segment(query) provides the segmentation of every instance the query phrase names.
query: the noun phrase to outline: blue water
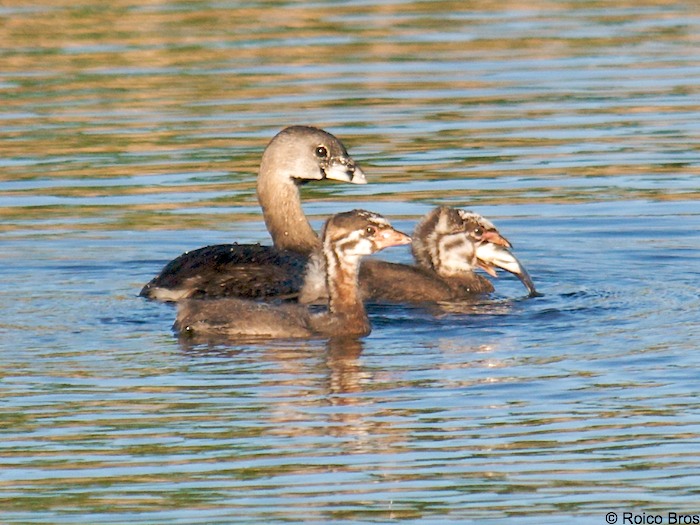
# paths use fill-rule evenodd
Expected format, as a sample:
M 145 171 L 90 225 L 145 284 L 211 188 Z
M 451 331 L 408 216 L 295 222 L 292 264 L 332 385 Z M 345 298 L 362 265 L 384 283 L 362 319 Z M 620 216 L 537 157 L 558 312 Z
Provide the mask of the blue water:
M 604 523 L 608 512 L 659 515 L 669 524 L 668 512 L 700 515 L 700 404 L 697 397 L 700 294 L 700 86 L 700 14 L 693 2 L 621 2 L 615 5 L 559 1 L 456 4 L 444 1 L 288 4 L 191 2 L 131 4 L 117 0 L 108 7 L 90 3 L 0 8 L 3 67 L 0 76 L 0 277 L 0 399 L 0 520 L 4 523 L 511 523 Z M 361 206 L 384 214 L 406 232 L 437 203 L 470 208 L 494 220 L 545 296 L 528 300 L 521 282 L 506 274 L 495 281 L 496 293 L 477 303 L 437 307 L 371 306 L 373 333 L 356 345 L 287 341 L 259 345 L 181 346 L 171 331 L 174 308 L 137 298 L 138 291 L 167 261 L 188 249 L 219 242 L 270 242 L 254 196 L 255 174 L 264 145 L 282 126 L 298 123 L 320 125 L 340 137 L 371 179 L 367 186 L 309 185 L 303 189 L 304 208 L 316 228 L 333 212 Z M 383 251 L 382 257 L 408 263 L 408 248 Z

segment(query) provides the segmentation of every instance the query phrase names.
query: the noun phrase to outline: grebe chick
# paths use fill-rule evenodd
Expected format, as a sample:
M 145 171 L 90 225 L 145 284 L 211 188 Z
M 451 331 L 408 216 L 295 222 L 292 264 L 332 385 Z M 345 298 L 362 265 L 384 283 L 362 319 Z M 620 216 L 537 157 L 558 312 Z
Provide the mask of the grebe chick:
M 180 302 L 174 327 L 181 335 L 235 338 L 243 336 L 269 338 L 302 338 L 317 337 L 340 338 L 355 338 L 369 335 L 371 328 L 358 287 L 358 276 L 361 258 L 387 247 L 411 243 L 410 237 L 392 228 L 388 221 L 378 214 L 362 210 L 352 211 L 333 215 L 324 226 L 322 251 L 325 260 L 326 282 L 329 295 L 328 311 L 321 313 L 311 313 L 305 306 L 292 304 L 276 305 L 232 298 L 210 300 L 192 299 Z
M 527 289 L 530 296 L 540 295 L 536 290 L 528 271 L 511 252 L 512 245 L 496 228 L 492 222 L 480 215 L 470 211 L 440 206 L 425 216 L 414 230 L 415 243 L 412 247 L 414 257 L 419 266 L 430 270 L 450 284 L 457 294 L 488 293 L 493 291 L 493 284 L 482 276 L 473 272 L 477 268 L 481 268 L 493 277 L 497 276 L 496 267 L 516 275 Z
M 363 297 L 368 301 L 409 302 L 438 302 L 462 300 L 493 292 L 493 284 L 485 277 L 474 272 L 478 267 L 495 277 L 495 268 L 501 268 L 516 275 L 528 289 L 530 296 L 539 295 L 528 273 L 509 249 L 511 245 L 498 231 L 492 223 L 479 214 L 442 206 L 430 211 L 414 229 L 412 249 L 416 265 L 397 264 L 379 260 L 368 260 L 363 262 L 360 273 L 360 280 Z M 311 292 L 311 280 L 307 279 L 306 291 L 310 292 L 301 298 L 308 300 L 318 291 Z
M 195 297 L 238 297 L 255 298 L 298 293 L 309 253 L 321 247 L 318 237 L 310 225 L 301 207 L 299 186 L 310 181 L 330 179 L 357 184 L 366 184 L 366 176 L 336 137 L 320 129 L 306 126 L 292 126 L 284 129 L 271 140 L 263 153 L 257 181 L 257 194 L 265 222 L 275 247 L 240 244 L 226 244 L 209 246 L 186 252 L 167 264 L 160 273 L 141 289 L 140 296 L 162 301 L 174 301 Z

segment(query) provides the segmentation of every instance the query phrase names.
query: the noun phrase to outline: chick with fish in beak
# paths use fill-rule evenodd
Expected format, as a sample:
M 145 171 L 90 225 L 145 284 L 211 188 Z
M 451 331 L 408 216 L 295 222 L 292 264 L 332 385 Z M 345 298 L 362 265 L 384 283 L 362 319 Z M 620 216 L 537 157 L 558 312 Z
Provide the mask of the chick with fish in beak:
M 495 291 L 491 280 L 475 271 L 481 269 L 492 276 L 496 276 L 496 269 L 502 269 L 517 276 L 526 288 L 531 298 L 540 295 L 526 269 L 513 254 L 511 244 L 490 221 L 475 213 L 445 206 L 439 206 L 423 217 L 414 230 L 412 249 L 416 265 L 397 264 L 374 259 L 364 260 L 360 272 L 360 282 L 363 295 L 367 301 L 424 303 L 468 300 Z

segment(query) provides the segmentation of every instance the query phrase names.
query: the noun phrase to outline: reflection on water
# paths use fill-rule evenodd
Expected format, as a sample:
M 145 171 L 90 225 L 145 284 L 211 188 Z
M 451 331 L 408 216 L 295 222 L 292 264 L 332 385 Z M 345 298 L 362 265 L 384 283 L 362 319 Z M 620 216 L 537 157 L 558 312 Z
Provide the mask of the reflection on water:
M 2 351 L 0 355 L 0 506 L 6 523 L 206 523 L 411 521 L 453 523 L 514 518 L 529 523 L 602 522 L 606 512 L 697 513 L 699 407 L 696 397 L 700 258 L 699 185 L 700 16 L 693 2 L 623 1 L 611 6 L 596 2 L 536 1 L 318 3 L 212 2 L 79 3 L 49 0 L 41 5 L 2 4 L 0 16 L 3 67 L 0 76 L 0 249 Z M 387 215 L 405 231 L 437 203 L 473 209 L 495 221 L 545 296 L 527 300 L 517 279 L 502 275 L 493 298 L 433 307 L 371 305 L 372 335 L 361 342 L 181 345 L 172 333 L 173 307 L 143 301 L 135 294 L 167 261 L 185 250 L 223 241 L 269 242 L 254 196 L 255 175 L 263 146 L 282 126 L 295 123 L 320 125 L 340 136 L 368 174 L 370 185 L 309 184 L 302 189 L 306 211 L 316 228 L 332 212 L 359 206 Z M 398 249 L 385 257 L 407 263 L 410 251 Z

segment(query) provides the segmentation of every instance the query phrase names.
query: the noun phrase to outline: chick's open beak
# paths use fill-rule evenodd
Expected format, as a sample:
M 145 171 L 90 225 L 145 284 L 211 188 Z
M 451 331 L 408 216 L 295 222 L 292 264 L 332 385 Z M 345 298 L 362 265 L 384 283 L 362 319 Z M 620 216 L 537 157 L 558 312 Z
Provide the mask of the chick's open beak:
M 527 271 L 524 267 L 508 248 L 510 244 L 505 245 L 501 243 L 483 242 L 477 246 L 476 251 L 477 262 L 478 266 L 496 278 L 496 273 L 495 269 L 499 268 L 516 275 L 527 289 L 530 297 L 534 297 L 542 295 L 536 289 L 532 280 Z M 499 235 L 500 239 L 506 240 Z

